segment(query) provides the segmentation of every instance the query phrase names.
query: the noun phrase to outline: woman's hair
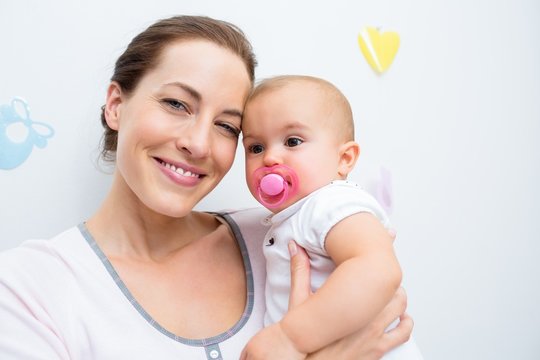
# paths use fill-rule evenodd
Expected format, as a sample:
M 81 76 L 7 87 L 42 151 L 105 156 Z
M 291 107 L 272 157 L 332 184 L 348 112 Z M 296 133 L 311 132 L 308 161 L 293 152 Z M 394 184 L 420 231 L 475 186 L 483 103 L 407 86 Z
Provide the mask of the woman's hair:
M 136 87 L 145 74 L 155 68 L 158 64 L 160 56 L 164 49 L 172 43 L 183 40 L 206 40 L 230 50 L 243 60 L 252 83 L 255 77 L 254 73 L 257 62 L 250 43 L 241 29 L 231 23 L 202 16 L 176 16 L 158 21 L 132 39 L 124 53 L 117 59 L 111 81 L 117 82 L 125 94 L 129 95 Z M 101 157 L 107 161 L 114 161 L 117 147 L 117 132 L 108 126 L 105 116 L 104 105 L 101 114 L 101 123 L 105 130 L 103 135 Z

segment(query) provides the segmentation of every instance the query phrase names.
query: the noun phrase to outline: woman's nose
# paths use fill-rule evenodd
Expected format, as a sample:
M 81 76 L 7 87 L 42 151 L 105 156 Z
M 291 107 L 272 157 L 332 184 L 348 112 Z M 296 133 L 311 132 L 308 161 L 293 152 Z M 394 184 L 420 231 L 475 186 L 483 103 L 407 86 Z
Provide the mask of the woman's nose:
M 198 158 L 203 158 L 209 156 L 211 152 L 211 122 L 203 119 L 194 119 L 186 126 L 182 128 L 177 140 L 176 145 L 179 150 L 190 155 L 191 157 Z

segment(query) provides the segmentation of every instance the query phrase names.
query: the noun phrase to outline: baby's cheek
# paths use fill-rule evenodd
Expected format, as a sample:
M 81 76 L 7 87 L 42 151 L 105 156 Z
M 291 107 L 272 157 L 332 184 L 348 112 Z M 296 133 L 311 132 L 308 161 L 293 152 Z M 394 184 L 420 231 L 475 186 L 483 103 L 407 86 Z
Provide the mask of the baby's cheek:
M 252 172 L 247 166 L 246 171 L 246 178 L 245 176 L 246 183 L 248 187 L 250 192 L 253 193 L 253 177 Z

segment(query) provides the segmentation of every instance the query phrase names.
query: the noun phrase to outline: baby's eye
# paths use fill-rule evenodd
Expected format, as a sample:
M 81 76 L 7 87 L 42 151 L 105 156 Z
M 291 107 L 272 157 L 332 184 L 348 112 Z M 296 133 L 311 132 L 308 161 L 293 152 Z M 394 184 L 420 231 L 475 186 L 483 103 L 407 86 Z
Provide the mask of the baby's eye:
M 291 137 L 286 140 L 286 146 L 290 147 L 294 147 L 299 145 L 303 143 L 303 140 L 299 138 L 295 137 Z
M 264 152 L 264 147 L 262 145 L 258 144 L 253 144 L 255 145 L 250 145 L 248 149 L 250 153 L 252 153 L 257 154 L 262 152 L 263 150 Z

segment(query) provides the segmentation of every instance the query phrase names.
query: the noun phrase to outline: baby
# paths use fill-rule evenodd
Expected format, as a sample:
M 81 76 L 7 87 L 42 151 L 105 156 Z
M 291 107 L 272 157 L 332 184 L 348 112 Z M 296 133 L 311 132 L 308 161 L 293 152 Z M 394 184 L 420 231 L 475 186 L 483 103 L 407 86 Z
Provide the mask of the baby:
M 299 359 L 365 326 L 384 308 L 400 285 L 402 275 L 387 228 L 389 221 L 384 211 L 375 199 L 353 182 L 346 180 L 360 153 L 359 145 L 354 141 L 354 126 L 351 108 L 345 96 L 333 85 L 322 79 L 305 76 L 280 76 L 262 81 L 253 91 L 247 102 L 242 125 L 243 141 L 246 157 L 246 176 L 249 190 L 256 199 L 274 213 L 266 219 L 270 228 L 264 240 L 264 251 L 267 267 L 265 328 L 247 344 L 241 359 Z M 290 280 L 289 272 L 290 260 L 288 246 L 294 246 L 293 240 L 305 249 L 310 257 L 313 295 L 303 303 L 287 312 Z M 385 358 L 423 359 L 416 345 L 411 341 L 389 353 Z

